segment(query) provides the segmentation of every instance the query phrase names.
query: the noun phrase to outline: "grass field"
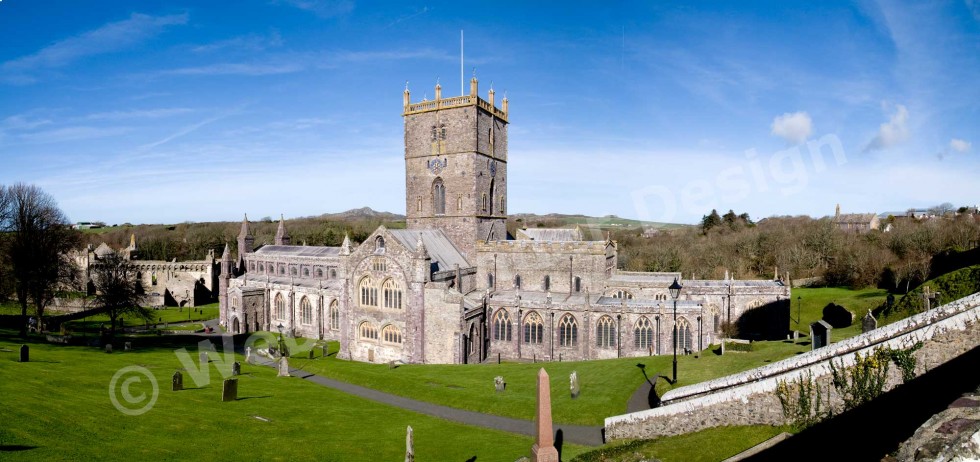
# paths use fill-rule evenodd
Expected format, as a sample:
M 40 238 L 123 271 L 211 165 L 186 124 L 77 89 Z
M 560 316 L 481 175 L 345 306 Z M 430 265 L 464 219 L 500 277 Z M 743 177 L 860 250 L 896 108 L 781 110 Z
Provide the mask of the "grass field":
M 186 323 L 190 321 L 202 321 L 216 319 L 219 315 L 218 303 L 186 308 L 170 307 L 152 310 L 153 317 L 149 324 L 160 324 L 167 323 L 171 324 Z M 73 331 L 98 332 L 100 325 L 104 324 L 108 327 L 109 317 L 104 314 L 99 314 L 66 323 L 66 328 Z M 137 327 L 146 325 L 146 321 L 131 315 L 123 315 L 122 319 L 126 327 Z M 169 330 L 178 330 L 175 326 L 170 326 Z
M 277 378 L 272 368 L 244 364 L 239 381 L 239 400 L 225 403 L 220 401 L 222 372 L 227 374 L 230 364 L 210 364 L 210 383 L 195 384 L 186 372 L 183 392 L 170 391 L 171 374 L 182 366 L 171 345 L 141 346 L 137 338 L 135 351 L 106 354 L 99 349 L 31 343 L 31 363 L 15 362 L 20 342 L 10 338 L 8 332 L 0 334 L 0 400 L 3 410 L 3 424 L 0 428 L 0 452 L 2 460 L 113 460 L 166 459 L 379 461 L 404 459 L 406 425 L 413 426 L 417 460 L 466 460 L 474 456 L 483 461 L 514 460 L 530 452 L 532 438 L 457 424 L 360 399 L 296 378 Z M 147 369 L 160 388 L 156 403 L 147 413 L 133 417 L 116 410 L 110 398 L 110 382 L 116 372 L 133 365 Z M 117 401 L 131 407 L 139 407 L 126 404 L 126 395 L 148 398 L 154 395 L 149 378 L 133 373 L 116 380 Z M 564 445 L 566 460 L 586 450 L 582 446 Z M 121 390 L 134 377 L 141 377 Z M 189 355 L 196 359 L 196 348 Z
M 869 309 L 874 309 L 884 302 L 887 296 L 887 291 L 882 289 L 864 289 L 856 290 L 832 287 L 833 288 L 798 288 L 792 289 L 791 322 L 790 328 L 809 335 L 809 324 L 822 318 L 822 309 L 832 302 L 845 307 L 854 314 L 854 323 L 849 327 L 833 330 L 831 340 L 835 342 L 861 334 L 861 320 L 866 314 Z M 795 323 L 798 303 L 801 307 L 799 324 Z M 888 320 L 894 322 L 898 318 Z
M 582 454 L 574 458 L 571 462 L 635 462 L 646 461 L 654 458 L 662 462 L 714 462 L 725 459 L 790 429 L 784 427 L 762 426 L 738 426 L 713 428 L 678 436 L 648 440 L 639 440 L 612 444 Z

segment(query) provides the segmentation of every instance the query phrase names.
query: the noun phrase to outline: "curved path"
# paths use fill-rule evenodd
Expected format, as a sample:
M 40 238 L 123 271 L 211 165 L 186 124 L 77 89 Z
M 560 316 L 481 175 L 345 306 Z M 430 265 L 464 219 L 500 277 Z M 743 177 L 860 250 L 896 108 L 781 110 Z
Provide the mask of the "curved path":
M 400 408 L 465 424 L 531 436 L 536 436 L 534 421 L 522 420 L 458 409 L 399 396 L 317 375 L 295 368 L 290 368 L 291 375 L 330 388 L 363 398 Z M 555 423 L 553 426 L 556 432 L 561 432 L 561 441 L 588 446 L 598 446 L 603 444 L 603 427 L 560 424 Z M 256 363 L 274 367 L 274 362 L 257 356 Z

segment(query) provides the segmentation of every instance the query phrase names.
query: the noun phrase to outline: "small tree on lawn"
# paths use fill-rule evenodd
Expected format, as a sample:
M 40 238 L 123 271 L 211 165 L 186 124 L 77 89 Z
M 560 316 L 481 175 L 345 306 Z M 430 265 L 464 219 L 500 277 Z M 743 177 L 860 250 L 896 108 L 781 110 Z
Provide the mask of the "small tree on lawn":
M 141 282 L 136 277 L 136 271 L 129 261 L 114 253 L 106 256 L 94 267 L 94 282 L 96 290 L 95 301 L 95 306 L 104 309 L 106 314 L 110 317 L 110 335 L 115 335 L 116 321 L 121 315 L 134 315 L 147 321 L 152 318 L 152 311 L 142 306 L 145 297 Z

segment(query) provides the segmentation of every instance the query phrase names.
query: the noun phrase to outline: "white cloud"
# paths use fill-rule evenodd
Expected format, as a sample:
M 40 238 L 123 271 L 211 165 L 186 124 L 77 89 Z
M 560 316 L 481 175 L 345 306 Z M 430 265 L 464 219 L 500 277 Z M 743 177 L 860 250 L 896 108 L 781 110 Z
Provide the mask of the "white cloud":
M 354 2 L 347 0 L 283 0 L 275 3 L 282 3 L 304 10 L 309 11 L 322 18 L 327 18 L 344 15 L 350 13 L 354 8 Z
M 950 141 L 949 145 L 952 150 L 962 153 L 964 153 L 971 149 L 972 143 L 968 141 L 954 138 Z
M 907 125 L 909 114 L 907 108 L 903 105 L 896 105 L 896 111 L 890 118 L 889 122 L 881 124 L 877 135 L 868 143 L 863 152 L 886 149 L 908 139 L 908 130 Z
M 106 24 L 99 28 L 54 43 L 33 54 L 5 62 L 0 67 L 4 72 L 6 80 L 17 83 L 33 82 L 32 72 L 37 70 L 63 67 L 85 57 L 108 53 L 126 49 L 160 33 L 166 26 L 186 24 L 188 18 L 187 14 L 154 17 L 133 12 L 129 19 Z
M 788 142 L 795 145 L 803 143 L 812 133 L 812 120 L 808 113 L 802 111 L 792 113 L 785 113 L 775 118 L 771 125 L 771 134 L 783 138 Z

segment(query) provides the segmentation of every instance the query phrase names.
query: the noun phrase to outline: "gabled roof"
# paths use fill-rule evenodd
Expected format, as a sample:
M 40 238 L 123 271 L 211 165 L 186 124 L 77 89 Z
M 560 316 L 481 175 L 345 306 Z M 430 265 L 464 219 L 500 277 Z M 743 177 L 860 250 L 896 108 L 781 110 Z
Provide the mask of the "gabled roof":
M 309 257 L 330 257 L 339 256 L 341 247 L 312 246 L 272 245 L 267 245 L 260 248 L 254 252 L 255 255 L 264 256 L 286 256 Z
M 439 229 L 389 230 L 390 235 L 411 252 L 417 251 L 417 244 L 421 235 L 422 242 L 432 261 L 434 272 L 450 270 L 457 264 L 462 268 L 469 268 L 470 264 L 447 236 Z
M 538 241 L 562 242 L 567 241 L 583 241 L 583 234 L 579 228 L 531 228 L 529 229 L 519 229 L 516 236 L 518 240 L 524 239 Z
M 878 216 L 874 213 L 866 213 L 864 214 L 841 214 L 834 217 L 833 222 L 836 223 L 861 223 L 865 224 L 870 223 Z

